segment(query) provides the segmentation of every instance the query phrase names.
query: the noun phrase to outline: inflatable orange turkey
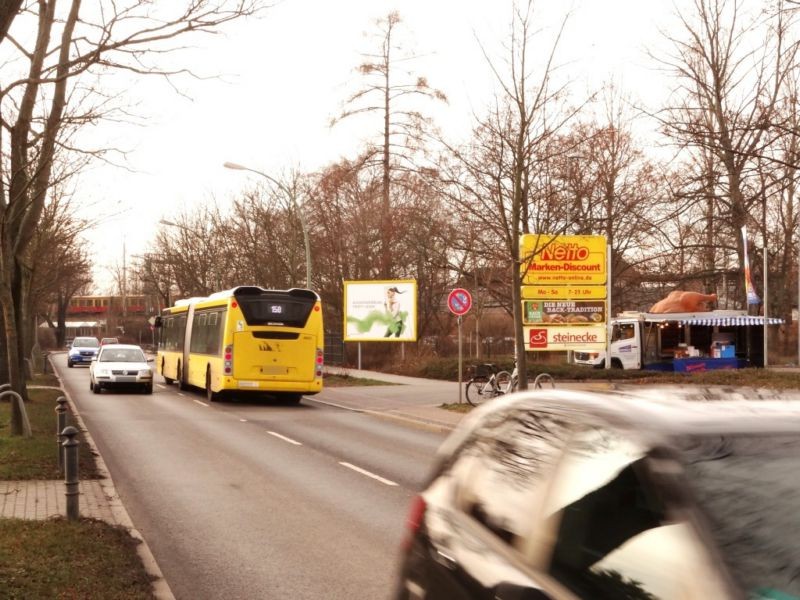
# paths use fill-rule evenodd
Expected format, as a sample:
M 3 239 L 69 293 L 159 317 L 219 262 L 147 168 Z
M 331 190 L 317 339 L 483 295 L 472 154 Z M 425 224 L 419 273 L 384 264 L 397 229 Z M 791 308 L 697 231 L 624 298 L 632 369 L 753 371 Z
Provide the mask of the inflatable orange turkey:
M 711 303 L 716 302 L 717 298 L 717 294 L 704 294 L 696 292 L 675 290 L 669 293 L 667 297 L 661 300 L 652 306 L 649 311 L 651 313 L 675 313 L 705 311 L 711 310 Z

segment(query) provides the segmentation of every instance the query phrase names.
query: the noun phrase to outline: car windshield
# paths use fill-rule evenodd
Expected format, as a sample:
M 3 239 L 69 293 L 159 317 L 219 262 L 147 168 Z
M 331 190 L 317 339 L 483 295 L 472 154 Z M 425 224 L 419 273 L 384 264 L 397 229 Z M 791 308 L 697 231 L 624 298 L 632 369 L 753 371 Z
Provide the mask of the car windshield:
M 88 348 L 99 347 L 99 341 L 95 338 L 75 338 L 73 345 L 75 347 L 84 347 Z
M 689 483 L 711 526 L 711 532 L 731 573 L 753 597 L 776 598 L 800 598 L 800 553 L 797 549 L 797 535 L 800 530 L 800 477 L 800 435 L 772 435 L 771 436 L 699 437 L 690 439 L 685 450 L 686 469 Z
M 107 349 L 102 352 L 99 359 L 100 362 L 146 362 L 143 352 L 139 349 L 124 349 Z

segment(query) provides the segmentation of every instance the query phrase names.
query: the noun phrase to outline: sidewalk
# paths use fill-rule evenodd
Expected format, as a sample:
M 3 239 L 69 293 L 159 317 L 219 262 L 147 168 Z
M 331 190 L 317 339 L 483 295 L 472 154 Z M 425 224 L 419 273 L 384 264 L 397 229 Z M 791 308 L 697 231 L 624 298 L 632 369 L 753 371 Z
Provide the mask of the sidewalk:
M 458 403 L 458 383 L 454 382 L 405 376 L 379 372 L 334 366 L 330 366 L 325 368 L 327 373 L 386 382 L 386 386 L 377 385 L 361 386 L 325 387 L 321 393 L 310 398 L 313 401 L 368 414 L 381 418 L 397 420 L 407 424 L 441 432 L 449 432 L 458 425 L 464 414 L 440 408 L 442 404 Z
M 82 518 L 98 519 L 113 525 L 125 528 L 134 539 L 138 540 L 137 551 L 146 571 L 151 577 L 154 597 L 160 600 L 175 600 L 170 588 L 144 539 L 134 526 L 117 492 L 106 466 L 68 393 L 59 387 L 69 402 L 70 418 L 74 426 L 78 428 L 87 444 L 91 447 L 101 479 L 79 480 L 79 513 Z M 66 483 L 62 480 L 24 480 L 20 481 L 0 481 L 0 518 L 11 518 L 35 520 L 43 520 L 66 515 Z
M 21 481 L 0 481 L 0 518 L 10 518 L 42 520 L 66 515 L 66 487 L 63 480 L 25 480 Z M 79 508 L 82 517 L 98 519 L 114 525 L 126 526 L 126 520 L 121 513 L 122 505 L 119 499 L 103 480 L 84 480 L 79 482 Z

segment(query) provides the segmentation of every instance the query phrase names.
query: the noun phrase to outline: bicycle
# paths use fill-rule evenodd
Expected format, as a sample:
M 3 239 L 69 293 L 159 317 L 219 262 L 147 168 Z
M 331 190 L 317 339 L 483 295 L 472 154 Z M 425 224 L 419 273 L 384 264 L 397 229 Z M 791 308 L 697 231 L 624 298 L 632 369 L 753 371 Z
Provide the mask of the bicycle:
M 503 389 L 503 393 L 511 393 L 517 390 L 518 384 L 519 382 L 518 371 L 516 364 L 506 385 Z
M 512 376 L 508 371 L 502 370 L 498 371 L 497 367 L 493 364 L 486 363 L 474 366 L 474 374 L 467 384 L 465 390 L 465 395 L 468 403 L 473 406 L 477 406 L 485 401 L 504 394 L 512 383 Z
M 553 390 L 555 388 L 555 380 L 549 373 L 540 373 L 535 379 L 533 383 L 533 389 L 542 389 L 547 382 Z M 508 384 L 503 388 L 502 393 L 512 393 L 517 390 L 519 382 L 518 371 L 516 365 L 512 372 Z

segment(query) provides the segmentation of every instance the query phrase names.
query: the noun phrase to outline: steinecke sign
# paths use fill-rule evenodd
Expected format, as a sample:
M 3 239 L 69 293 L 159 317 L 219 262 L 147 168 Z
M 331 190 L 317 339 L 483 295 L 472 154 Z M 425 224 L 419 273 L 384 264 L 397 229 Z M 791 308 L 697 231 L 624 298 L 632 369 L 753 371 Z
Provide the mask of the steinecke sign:
M 582 349 L 589 350 L 600 350 L 605 348 L 606 336 L 606 329 L 602 326 L 551 326 L 547 327 L 524 327 L 528 350 L 547 350 L 545 351 Z

